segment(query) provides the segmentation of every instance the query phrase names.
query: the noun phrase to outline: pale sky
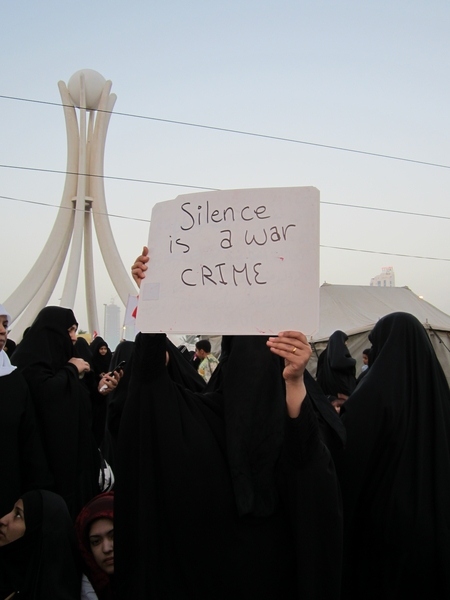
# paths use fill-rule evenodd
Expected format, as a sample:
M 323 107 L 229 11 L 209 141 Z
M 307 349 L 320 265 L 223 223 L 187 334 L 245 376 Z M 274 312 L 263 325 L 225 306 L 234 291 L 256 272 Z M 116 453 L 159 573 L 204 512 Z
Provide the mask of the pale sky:
M 106 176 L 221 189 L 304 186 L 316 186 L 321 193 L 321 283 L 367 285 L 383 266 L 394 266 L 397 286 L 407 286 L 446 313 L 450 313 L 449 250 L 450 117 L 450 5 L 447 1 L 379 0 L 370 3 L 357 1 L 179 0 L 106 1 L 26 0 L 2 3 L 0 11 L 2 71 L 0 90 L 0 196 L 3 264 L 0 303 L 5 300 L 27 275 L 53 226 L 57 208 L 30 203 L 60 204 L 65 175 L 17 168 L 64 171 L 66 167 L 66 134 L 62 107 L 5 98 L 12 97 L 60 104 L 58 80 L 67 82 L 78 69 L 94 69 L 113 82 L 117 112 L 282 137 L 310 144 L 281 141 L 120 115 L 112 115 L 107 138 L 104 169 Z M 149 224 L 138 219 L 150 220 L 152 204 L 198 189 L 108 179 L 105 185 L 109 213 L 127 218 L 110 217 L 116 242 L 127 270 L 147 241 Z M 101 323 L 104 305 L 113 298 L 120 303 L 97 251 L 96 260 L 97 298 Z M 82 270 L 75 310 L 81 328 L 86 328 Z M 397 157 L 393 159 L 317 146 L 311 143 Z M 65 281 L 63 276 L 51 301 L 57 305 Z

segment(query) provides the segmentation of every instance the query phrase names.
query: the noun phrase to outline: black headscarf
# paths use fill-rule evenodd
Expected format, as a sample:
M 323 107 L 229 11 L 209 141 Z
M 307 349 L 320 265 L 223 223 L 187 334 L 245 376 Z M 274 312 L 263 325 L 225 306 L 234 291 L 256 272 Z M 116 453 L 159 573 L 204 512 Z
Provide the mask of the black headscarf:
M 60 600 L 80 600 L 81 572 L 78 568 L 74 533 L 72 521 L 68 513 L 66 504 L 60 496 L 48 491 L 36 490 L 27 493 L 22 496 L 26 529 L 23 537 L 0 548 L 0 590 L 3 598 L 15 591 L 18 597 L 28 600 L 48 600 L 52 598 Z
M 320 438 L 319 427 L 309 399 L 305 399 L 299 419 L 287 418 L 280 361 L 265 345 L 265 338 L 234 338 L 225 364 L 216 378 L 221 383 L 215 392 L 196 394 L 173 382 L 165 365 L 166 339 L 164 335 L 138 334 L 136 341 L 132 378 L 120 426 L 115 504 L 115 581 L 120 599 L 213 597 L 217 599 L 247 598 L 339 598 L 341 540 L 339 491 L 330 455 Z M 240 369 L 243 349 L 250 352 L 245 370 Z M 255 407 L 254 423 L 248 407 Z
M 55 491 L 63 496 L 67 503 L 71 514 L 75 518 L 82 506 L 99 492 L 98 481 L 100 462 L 100 457 L 91 428 L 91 409 L 89 395 L 86 388 L 81 384 L 76 367 L 68 362 L 75 352 L 67 329 L 77 322 L 72 310 L 60 307 L 47 307 L 41 310 L 24 338 L 13 355 L 13 362 L 21 371 L 28 383 L 36 409 L 37 418 L 41 429 L 43 443 L 50 469 L 55 480 Z
M 318 364 L 317 380 L 324 394 L 336 397 L 340 393 L 348 396 L 353 392 L 356 386 L 356 360 L 352 358 L 349 350 L 346 344 L 348 337 L 343 331 L 337 330 L 330 337 L 327 347 L 319 357 L 320 365 Z
M 92 354 L 93 360 L 93 369 L 97 376 L 108 372 L 108 371 L 112 356 L 112 353 L 106 341 L 100 336 L 96 336 L 90 345 L 90 349 Z M 105 355 L 101 355 L 98 350 L 102 347 L 106 347 L 107 351 Z
M 412 597 L 450 598 L 450 443 L 450 392 L 445 376 L 424 328 L 414 316 L 406 313 L 394 313 L 380 319 L 369 336 L 372 346 L 371 367 L 342 409 L 342 418 L 347 430 L 347 447 L 338 468 L 343 494 L 346 540 L 345 598 L 379 598 L 388 599 Z
M 68 333 L 69 328 L 78 324 L 72 309 L 53 306 L 42 308 L 27 333 L 17 348 L 14 357 L 13 363 L 23 369 L 23 363 L 40 364 L 47 364 L 54 372 L 74 356 L 73 344 Z
M 76 341 L 74 345 L 74 355 L 84 360 L 89 363 L 92 370 L 93 361 L 93 357 L 91 349 L 89 344 L 84 337 L 79 336 Z
M 8 338 L 6 341 L 4 348 L 4 350 L 10 358 L 14 352 L 17 346 L 15 342 L 11 339 Z

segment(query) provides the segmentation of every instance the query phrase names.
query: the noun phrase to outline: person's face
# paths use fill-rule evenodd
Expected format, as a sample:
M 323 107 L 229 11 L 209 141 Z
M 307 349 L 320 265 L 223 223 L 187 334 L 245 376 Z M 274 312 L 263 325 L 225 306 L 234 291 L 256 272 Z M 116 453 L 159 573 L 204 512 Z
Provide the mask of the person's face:
M 102 518 L 95 521 L 91 526 L 89 536 L 90 547 L 95 560 L 98 566 L 109 575 L 114 574 L 114 527 L 112 519 Z
M 0 520 L 0 547 L 10 543 L 18 539 L 24 535 L 26 528 L 25 523 L 23 502 L 20 498 L 15 504 L 12 511 L 4 516 Z
M 3 350 L 6 343 L 7 337 L 8 320 L 6 315 L 1 315 L 0 318 L 0 351 Z
M 99 349 L 99 354 L 103 356 L 107 354 L 108 349 L 107 346 L 101 346 Z
M 365 354 L 362 355 L 363 364 L 366 365 L 368 364 L 368 356 Z
M 195 353 L 196 357 L 202 360 L 207 356 L 206 352 L 202 349 L 200 349 L 196 348 Z
M 68 330 L 71 341 L 74 343 L 77 341 L 77 334 L 76 336 L 77 330 L 77 326 L 78 325 L 74 324 Z

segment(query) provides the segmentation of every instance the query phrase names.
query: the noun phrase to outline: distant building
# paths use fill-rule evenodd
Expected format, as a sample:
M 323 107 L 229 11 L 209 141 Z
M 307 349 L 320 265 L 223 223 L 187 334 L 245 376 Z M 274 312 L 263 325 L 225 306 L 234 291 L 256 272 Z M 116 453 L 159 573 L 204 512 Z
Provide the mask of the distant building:
M 110 304 L 104 306 L 105 311 L 104 318 L 104 338 L 111 350 L 114 351 L 121 339 L 120 307 L 112 300 Z
M 382 267 L 382 273 L 372 278 L 370 282 L 370 286 L 385 287 L 395 287 L 395 278 L 394 271 L 392 265 L 387 267 Z

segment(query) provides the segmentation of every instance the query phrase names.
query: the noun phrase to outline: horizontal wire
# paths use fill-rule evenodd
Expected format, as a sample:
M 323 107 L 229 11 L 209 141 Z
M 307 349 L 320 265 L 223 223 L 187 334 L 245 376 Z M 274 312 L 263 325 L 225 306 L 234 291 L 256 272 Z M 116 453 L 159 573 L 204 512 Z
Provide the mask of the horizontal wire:
M 221 191 L 215 188 L 205 187 L 187 184 L 162 182 L 158 181 L 123 177 L 74 172 L 70 171 L 51 169 L 38 168 L 15 165 L 0 164 L 0 168 L 5 168 L 9 169 L 22 170 L 47 173 L 82 176 L 105 179 L 141 183 L 188 188 L 210 191 Z
M 93 177 L 103 177 L 107 179 L 119 180 L 168 186 L 181 187 L 186 187 L 208 191 L 222 191 L 218 188 L 214 188 L 170 182 L 164 182 L 129 178 L 97 175 L 86 175 L 82 173 L 43 169 L 18 166 L 4 165 L 0 164 L 0 168 L 7 168 L 36 171 L 41 171 L 45 173 L 51 173 L 77 175 L 83 175 Z M 410 211 L 404 211 L 396 209 L 379 208 L 379 207 L 357 205 L 346 203 L 341 203 L 325 201 L 320 201 L 320 205 L 326 205 L 351 208 L 397 214 L 431 218 L 446 220 L 450 220 L 450 216 L 429 214 L 430 213 L 421 213 Z M 18 199 L 16 201 L 28 202 L 33 203 L 33 201 L 29 201 Z M 14 198 L 4 196 L 0 196 L 1 197 L 14 200 Z M 49 206 L 56 206 L 52 204 L 43 204 Z M 132 217 L 123 217 L 127 219 Z
M 450 262 L 450 258 L 444 258 L 425 256 L 404 254 L 391 252 L 377 251 L 368 250 L 351 248 L 334 246 L 326 245 L 321 244 L 320 247 L 323 248 L 338 250 L 347 251 L 358 252 L 372 254 L 402 257 L 407 258 L 424 259 L 429 260 Z
M 174 124 L 222 132 L 261 138 L 322 148 L 334 150 L 399 161 L 439 168 L 450 169 L 450 165 L 386 154 L 327 144 L 273 135 L 215 126 L 170 119 L 161 118 L 116 111 L 101 110 L 95 109 L 98 112 L 138 119 L 148 120 L 165 123 Z M 31 103 L 62 107 L 74 108 L 74 106 L 55 102 L 45 101 L 19 97 L 4 95 L 0 95 L 0 99 L 6 99 Z
M 412 255 L 389 252 L 367 250 L 326 245 L 320 244 L 320 248 L 357 252 L 381 255 L 396 256 L 400 257 L 450 262 L 450 258 L 444 258 L 416 255 Z M 55 208 L 60 208 L 68 210 L 77 210 L 81 212 L 86 212 L 85 210 L 57 205 L 41 202 L 15 198 L 8 196 L 0 195 L 0 199 L 4 199 L 13 201 L 26 203 Z M 151 223 L 151 220 L 147 219 L 118 215 L 111 213 L 107 213 L 92 211 L 104 216 L 136 221 L 140 222 Z M 355 206 L 355 208 L 366 208 L 368 207 L 363 207 Z M 418 213 L 404 213 L 416 215 Z M 419 215 L 422 216 L 432 216 L 430 215 Z M 348 207 L 352 205 L 344 205 Z
M 371 156 L 441 168 L 450 169 L 449 165 L 379 153 L 308 141 L 272 135 L 182 121 L 115 111 L 100 110 L 96 111 L 127 117 L 200 128 L 279 141 L 313 146 Z M 81 175 L 89 177 L 100 177 L 104 179 L 178 187 L 211 191 L 219 191 L 218 189 L 209 187 L 124 177 L 86 174 L 50 169 L 36 168 L 13 165 L 0 165 L 0 168 L 7 168 L 60 174 Z M 322 204 L 400 214 L 449 220 L 449 216 L 437 215 L 372 207 L 367 207 L 343 203 L 337 203 L 321 201 Z M 334 246 L 320 245 L 321 248 L 403 257 L 421 259 L 443 261 L 450 261 L 450 259 L 433 257 L 367 250 Z M 53 106 L 74 108 L 73 106 L 60 103 L 4 95 L 0 95 L 0 98 Z M 70 208 L 57 206 L 50 204 L 19 199 L 1 195 L 0 198 L 57 208 Z M 112 217 L 150 223 L 150 220 L 109 213 L 97 213 Z
M 415 216 L 447 220 L 450 220 L 450 216 L 427 214 L 429 213 L 421 213 L 410 211 L 403 211 L 396 209 L 391 209 L 375 207 L 370 207 L 358 205 L 349 204 L 345 203 L 336 203 L 325 201 L 320 201 L 320 204 L 324 204 L 334 206 L 354 208 L 359 209 L 368 210 L 398 214 Z
M 87 212 L 84 210 L 60 205 L 56 205 L 48 203 L 15 198 L 8 196 L 0 195 L 0 199 L 5 199 L 13 201 L 54 208 L 58 209 L 73 210 L 83 212 Z M 105 216 L 122 219 L 148 223 L 152 222 L 148 219 L 139 218 L 123 215 L 119 215 L 111 213 L 107 213 L 91 210 L 93 213 Z

